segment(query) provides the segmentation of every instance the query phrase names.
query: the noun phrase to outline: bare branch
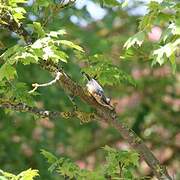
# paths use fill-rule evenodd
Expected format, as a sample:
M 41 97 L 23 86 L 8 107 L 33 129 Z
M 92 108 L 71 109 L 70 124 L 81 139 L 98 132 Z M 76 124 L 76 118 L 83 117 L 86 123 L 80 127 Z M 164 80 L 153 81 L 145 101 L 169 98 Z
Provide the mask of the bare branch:
M 32 87 L 35 87 L 30 91 L 27 93 L 32 93 L 38 89 L 36 88 L 43 87 L 50 86 L 54 84 L 59 80 L 62 73 L 61 72 L 57 72 L 56 75 L 55 79 L 47 83 L 41 84 L 36 83 L 32 84 Z

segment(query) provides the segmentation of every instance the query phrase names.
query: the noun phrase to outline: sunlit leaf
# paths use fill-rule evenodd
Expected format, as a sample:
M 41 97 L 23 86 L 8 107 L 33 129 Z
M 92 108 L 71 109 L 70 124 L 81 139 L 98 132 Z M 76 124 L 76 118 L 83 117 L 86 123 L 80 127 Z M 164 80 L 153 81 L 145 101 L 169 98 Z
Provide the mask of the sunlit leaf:
M 38 170 L 34 170 L 30 168 L 30 169 L 27 170 L 22 172 L 21 173 L 17 175 L 17 180 L 19 178 L 21 180 L 32 180 L 36 177 L 40 175 L 38 173 L 39 171 Z
M 128 39 L 124 45 L 124 48 L 128 49 L 132 46 L 136 45 L 141 46 L 145 38 L 145 33 L 142 31 L 139 32 L 133 36 Z
M 65 30 L 59 30 L 57 31 L 51 31 L 48 35 L 52 37 L 56 37 L 57 39 L 58 36 L 67 34 Z
M 60 40 L 56 42 L 60 45 L 61 44 L 62 44 L 74 49 L 78 50 L 79 51 L 84 52 L 83 48 L 78 45 L 77 45 L 70 41 L 66 40 Z

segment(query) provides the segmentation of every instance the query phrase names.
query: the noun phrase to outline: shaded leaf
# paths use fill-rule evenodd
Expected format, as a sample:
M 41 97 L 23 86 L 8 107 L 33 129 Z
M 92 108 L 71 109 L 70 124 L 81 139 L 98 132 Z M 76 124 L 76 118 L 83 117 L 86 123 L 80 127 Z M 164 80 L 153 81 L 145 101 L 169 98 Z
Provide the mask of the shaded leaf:
M 14 78 L 17 74 L 16 69 L 9 64 L 5 63 L 7 64 L 2 65 L 0 68 L 0 81 L 4 79 L 5 78 L 9 80 L 14 79 Z
M 57 157 L 55 156 L 51 153 L 43 149 L 41 149 L 41 154 L 47 159 L 48 163 L 52 164 L 53 163 L 57 161 L 59 159 L 55 158 Z
M 121 4 L 117 1 L 115 0 L 103 0 L 103 4 L 110 6 L 117 6 Z

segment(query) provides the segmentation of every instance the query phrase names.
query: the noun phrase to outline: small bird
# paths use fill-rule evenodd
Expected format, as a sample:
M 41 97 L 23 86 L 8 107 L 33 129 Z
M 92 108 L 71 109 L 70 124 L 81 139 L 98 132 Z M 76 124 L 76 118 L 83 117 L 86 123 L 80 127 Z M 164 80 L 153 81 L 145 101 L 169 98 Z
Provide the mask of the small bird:
M 110 105 L 110 98 L 108 98 L 104 95 L 104 91 L 103 89 L 95 79 L 96 78 L 91 78 L 89 75 L 84 72 L 82 72 L 83 76 L 84 74 L 88 80 L 88 83 L 86 85 L 88 91 L 95 99 L 98 103 L 102 105 L 107 107 L 112 110 L 115 108 Z

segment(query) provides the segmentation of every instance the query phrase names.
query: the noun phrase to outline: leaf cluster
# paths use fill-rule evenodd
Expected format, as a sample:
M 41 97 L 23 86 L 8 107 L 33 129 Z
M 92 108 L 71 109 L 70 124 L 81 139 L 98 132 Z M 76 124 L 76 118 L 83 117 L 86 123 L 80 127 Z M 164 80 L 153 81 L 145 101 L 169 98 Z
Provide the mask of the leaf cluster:
M 3 180 L 34 180 L 34 178 L 39 176 L 38 171 L 39 170 L 35 170 L 30 168 L 31 169 L 29 169 L 25 171 L 23 171 L 17 175 L 11 174 L 13 173 L 6 172 L 2 170 L 0 170 L 0 179 Z
M 179 22 L 180 14 L 180 5 L 178 1 L 175 1 L 165 0 L 160 2 L 158 1 L 150 1 L 148 4 L 148 13 L 144 16 L 140 18 L 139 27 L 139 31 L 134 35 L 128 39 L 124 45 L 124 47 L 128 52 L 130 48 L 134 47 L 138 48 L 148 39 L 148 35 L 151 31 L 153 27 L 159 25 L 163 32 L 161 36 L 161 37 L 152 48 L 151 52 L 149 54 L 149 59 L 152 59 L 152 65 L 158 64 L 161 65 L 165 64 L 166 62 L 170 62 L 172 66 L 173 72 L 175 72 L 176 68 L 176 62 L 177 52 L 179 52 L 180 38 L 180 26 Z M 124 58 L 125 58 L 127 54 L 125 54 Z M 146 58 L 145 54 L 144 57 Z
M 135 86 L 136 84 L 135 80 L 129 74 L 122 70 L 122 68 L 117 65 L 113 64 L 111 60 L 107 57 L 103 55 L 98 54 L 98 55 L 91 56 L 86 60 L 87 64 L 83 69 L 82 67 L 83 71 L 84 71 L 92 77 L 96 76 L 97 80 L 104 86 L 104 85 L 111 86 L 118 86 L 122 84 L 129 84 Z
M 68 178 L 73 179 L 77 179 L 81 180 L 86 179 L 90 180 L 91 179 L 105 180 L 108 177 L 112 179 L 137 179 L 132 175 L 134 169 L 138 166 L 139 156 L 136 152 L 132 151 L 121 151 L 115 150 L 115 149 L 108 146 L 106 146 L 103 148 L 107 154 L 106 159 L 106 163 L 102 166 L 93 171 L 91 171 L 84 169 L 80 169 L 77 165 L 67 158 L 62 157 L 58 158 L 49 152 L 45 150 L 42 150 L 41 153 L 47 160 L 50 165 L 49 169 L 48 169 L 51 173 L 55 171 L 56 172 L 62 176 Z

